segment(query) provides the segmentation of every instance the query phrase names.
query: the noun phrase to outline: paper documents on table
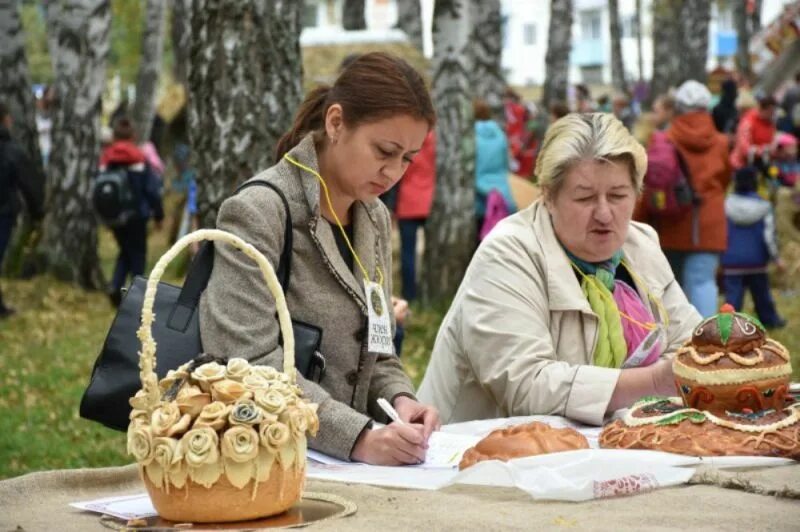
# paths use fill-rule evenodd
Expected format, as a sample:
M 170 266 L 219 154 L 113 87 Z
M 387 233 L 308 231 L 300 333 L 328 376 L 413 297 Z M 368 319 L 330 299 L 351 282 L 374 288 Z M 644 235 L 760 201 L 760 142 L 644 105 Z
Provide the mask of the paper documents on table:
M 88 501 L 70 503 L 70 506 L 83 510 L 95 512 L 110 515 L 122 519 L 129 520 L 150 517 L 158 515 L 147 492 L 137 494 L 104 498 Z
M 428 442 L 429 447 L 426 454 L 425 462 L 415 467 L 424 468 L 453 468 L 457 467 L 463 455 L 469 448 L 474 446 L 481 438 L 476 436 L 457 434 L 438 431 L 432 433 Z
M 693 476 L 695 466 L 710 465 L 717 467 L 767 467 L 792 464 L 793 460 L 764 457 L 711 457 L 701 458 L 654 451 L 599 449 L 596 441 L 602 428 L 585 426 L 558 416 L 526 416 L 512 418 L 481 420 L 443 426 L 441 432 L 432 434 L 427 462 L 418 466 L 388 467 L 348 463 L 322 456 L 321 460 L 314 459 L 314 451 L 309 451 L 308 477 L 314 479 L 413 489 L 436 490 L 455 484 L 516 487 L 529 493 L 534 499 L 580 501 L 644 492 L 685 483 Z M 591 448 L 587 449 L 526 457 L 503 462 L 494 460 L 481 462 L 463 471 L 455 469 L 464 451 L 493 430 L 532 421 L 540 421 L 557 428 L 572 427 L 586 436 Z
M 432 432 L 429 439 L 425 462 L 410 467 L 425 469 L 444 468 L 452 469 L 457 467 L 465 451 L 476 444 L 481 437 L 443 432 Z M 344 466 L 362 466 L 367 464 L 354 463 L 337 459 L 316 451 L 309 449 L 307 455 L 308 459 L 320 464 Z

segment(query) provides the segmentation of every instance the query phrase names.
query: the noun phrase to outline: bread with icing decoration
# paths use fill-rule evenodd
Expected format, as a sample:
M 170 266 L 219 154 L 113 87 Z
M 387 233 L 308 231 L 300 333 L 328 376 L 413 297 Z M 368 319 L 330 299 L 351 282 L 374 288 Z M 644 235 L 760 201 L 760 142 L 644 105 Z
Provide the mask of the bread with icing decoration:
M 689 407 L 720 414 L 727 412 L 756 412 L 769 409 L 779 410 L 785 406 L 792 369 L 788 351 L 781 343 L 767 337 L 765 329 L 758 320 L 746 314 L 735 312 L 728 306 L 724 306 L 720 313 L 703 321 L 695 328 L 691 339 L 677 351 L 673 364 L 677 387 L 685 404 Z

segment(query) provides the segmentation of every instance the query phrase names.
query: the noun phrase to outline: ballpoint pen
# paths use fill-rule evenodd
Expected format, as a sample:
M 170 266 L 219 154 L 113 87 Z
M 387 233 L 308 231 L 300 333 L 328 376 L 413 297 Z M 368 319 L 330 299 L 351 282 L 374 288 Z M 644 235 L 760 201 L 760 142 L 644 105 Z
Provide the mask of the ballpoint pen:
M 378 398 L 377 401 L 378 404 L 381 408 L 389 417 L 391 419 L 399 424 L 405 424 L 402 420 L 397 412 L 387 400 L 383 398 Z

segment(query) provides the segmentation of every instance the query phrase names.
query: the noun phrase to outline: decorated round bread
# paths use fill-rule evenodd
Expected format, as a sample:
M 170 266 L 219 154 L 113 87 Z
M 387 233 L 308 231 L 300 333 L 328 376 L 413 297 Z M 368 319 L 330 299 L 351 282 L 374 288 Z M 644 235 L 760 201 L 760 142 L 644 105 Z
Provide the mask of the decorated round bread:
M 695 328 L 691 339 L 677 351 L 673 364 L 673 369 L 679 391 L 686 406 L 720 415 L 730 412 L 748 413 L 771 409 L 780 410 L 785 406 L 791 373 L 790 357 L 786 348 L 778 342 L 767 337 L 765 329 L 758 320 L 746 314 L 735 312 L 727 304 L 719 314 L 705 320 Z
M 628 411 L 624 417 L 605 426 L 599 438 L 600 448 L 655 450 L 693 456 L 762 456 L 791 458 L 800 461 L 800 403 L 795 403 L 782 410 L 767 409 L 757 413 L 729 413 L 721 415 L 686 407 L 679 398 L 649 397 L 642 399 Z
M 502 429 L 498 429 L 493 431 L 474 446 L 466 451 L 459 465 L 459 469 L 465 469 L 480 461 L 491 460 L 507 461 L 511 459 L 543 454 L 589 448 L 588 442 L 584 436 L 572 428 L 554 428 L 540 422 L 533 422 Z

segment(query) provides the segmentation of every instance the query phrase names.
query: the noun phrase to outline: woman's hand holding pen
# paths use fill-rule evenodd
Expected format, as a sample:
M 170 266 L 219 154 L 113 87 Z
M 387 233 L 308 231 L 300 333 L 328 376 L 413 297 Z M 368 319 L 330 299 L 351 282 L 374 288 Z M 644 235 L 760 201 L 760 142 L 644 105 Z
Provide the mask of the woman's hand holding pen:
M 352 460 L 375 465 L 385 465 L 389 466 L 418 464 L 424 461 L 427 448 L 427 444 L 423 432 L 423 426 L 418 424 L 409 424 L 395 422 L 378 429 L 367 429 L 363 431 L 356 443 L 351 454 Z
M 424 426 L 423 434 L 426 444 L 431 433 L 439 429 L 441 426 L 438 410 L 433 406 L 425 405 L 407 396 L 399 396 L 394 399 L 394 406 L 401 420 L 407 423 L 420 423 Z
M 393 422 L 383 428 L 372 430 L 368 429 L 362 432 L 351 454 L 353 460 L 376 465 L 405 465 L 423 463 L 428 446 L 427 441 L 432 431 L 440 429 L 439 413 L 434 407 L 423 405 L 406 396 L 400 396 L 394 399 L 394 408 L 384 399 L 378 399 L 379 406 L 385 410 Z

